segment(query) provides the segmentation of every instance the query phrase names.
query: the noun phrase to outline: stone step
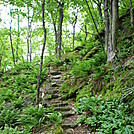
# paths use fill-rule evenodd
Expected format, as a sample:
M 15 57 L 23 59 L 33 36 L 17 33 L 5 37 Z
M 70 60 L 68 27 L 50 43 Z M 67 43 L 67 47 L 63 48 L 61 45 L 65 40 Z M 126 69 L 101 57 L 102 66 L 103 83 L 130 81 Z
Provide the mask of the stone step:
M 60 87 L 60 85 L 55 82 L 52 82 L 51 85 L 53 87 Z
M 58 71 L 50 71 L 50 74 L 53 75 L 60 75 L 62 73 Z
M 62 103 L 64 101 L 62 101 L 57 98 L 50 101 L 51 104 Z
M 61 106 L 63 107 L 54 107 L 54 111 L 68 111 L 72 109 L 69 107 L 65 107 Z
M 52 79 L 58 79 L 62 78 L 62 75 L 55 75 L 50 78 Z
M 61 127 L 65 129 L 69 128 L 73 128 L 77 127 L 77 124 L 71 123 L 64 123 L 60 126 L 63 126 Z
M 61 95 L 59 94 L 49 94 L 51 95 L 47 95 L 46 94 L 45 99 L 50 100 L 61 97 Z
M 51 89 L 45 90 L 45 92 L 43 93 L 48 94 L 54 94 L 59 92 L 60 91 L 56 88 L 57 89 Z
M 73 116 L 75 115 L 75 112 L 67 111 L 69 112 L 63 112 L 62 115 L 63 118 Z
M 68 104 L 68 102 L 58 102 L 60 103 L 51 104 L 55 107 L 61 107 L 69 105 Z
M 58 79 L 54 79 L 50 82 L 55 83 L 58 85 L 63 83 L 65 81 L 63 80 Z

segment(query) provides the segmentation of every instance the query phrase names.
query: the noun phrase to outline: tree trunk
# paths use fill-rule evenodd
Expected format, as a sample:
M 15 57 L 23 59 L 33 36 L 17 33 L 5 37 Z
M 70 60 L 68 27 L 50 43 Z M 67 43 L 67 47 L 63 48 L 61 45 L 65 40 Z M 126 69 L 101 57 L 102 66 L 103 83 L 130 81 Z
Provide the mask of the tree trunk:
M 32 61 L 32 51 L 31 42 L 32 44 L 31 39 L 32 29 L 32 25 L 34 14 L 34 10 L 33 8 L 33 13 L 32 18 L 30 22 L 29 29 L 29 41 L 30 51 L 29 49 L 30 57 L 30 64 Z
M 14 66 L 15 66 L 15 59 L 13 46 L 12 41 L 11 29 L 12 19 L 12 9 L 10 7 L 10 14 L 11 18 L 10 27 L 10 40 L 12 53 Z
M 110 3 L 110 20 L 109 24 L 110 22 L 109 27 L 109 41 L 108 46 L 109 44 L 108 48 L 107 55 L 107 61 L 108 63 L 112 62 L 110 63 L 114 62 L 114 59 L 116 55 L 117 40 L 118 32 L 118 0 L 111 0 Z
M 5 46 L 4 46 L 2 52 L 0 56 L 0 70 L 1 68 L 1 64 L 4 53 L 5 49 Z M 2 43 L 3 45 L 2 46 L 4 45 L 3 42 Z
M 17 40 L 16 53 L 16 63 L 18 60 L 18 49 L 20 37 L 20 33 L 19 28 L 20 27 L 19 24 L 19 10 L 17 8 L 18 18 L 18 35 Z
M 85 40 L 84 38 L 85 42 L 87 38 L 87 27 L 85 23 Z
M 99 35 L 99 32 L 96 24 L 93 16 L 88 3 L 87 0 L 85 0 L 88 8 L 88 10 L 90 14 L 94 24 L 96 30 L 98 35 Z
M 100 37 L 98 29 L 93 16 L 88 3 L 87 0 L 85 0 L 88 8 L 88 10 L 90 14 L 94 24 L 96 30 L 101 43 L 102 48 L 104 51 L 103 43 L 101 37 Z
M 38 76 L 37 89 L 36 101 L 36 105 L 39 104 L 39 100 L 40 88 L 40 81 L 42 69 L 43 60 L 43 56 L 45 48 L 46 40 L 46 31 L 44 17 L 44 12 L 45 0 L 43 0 L 42 7 L 42 20 L 43 26 L 44 36 L 44 40 L 42 49 L 41 58 L 39 72 Z
M 96 0 L 92 2 L 92 0 L 90 0 L 91 5 L 93 10 L 93 15 L 96 16 L 97 24 L 99 24 L 99 18 L 98 18 L 98 15 L 96 13 L 95 9 L 94 9 L 94 3 L 96 4 L 98 4 L 96 3 Z M 94 2 L 94 3 L 93 2 Z
M 27 35 L 27 61 L 28 63 L 29 50 L 29 6 L 28 9 L 28 22 Z
M 105 52 L 109 51 L 108 50 L 108 42 L 109 30 L 109 26 L 108 13 L 108 0 L 104 0 L 104 11 L 105 25 Z
M 75 26 L 77 22 L 77 14 L 75 14 L 75 20 L 73 26 L 73 49 L 74 51 L 75 39 Z
M 101 23 L 103 19 L 102 18 L 102 9 L 101 4 L 102 6 L 102 0 L 93 0 L 94 2 L 97 6 L 99 14 L 101 21 Z
M 32 22 L 30 22 L 29 29 L 30 33 L 29 34 L 29 42 L 30 46 L 29 44 L 30 48 L 30 53 L 29 51 L 30 55 L 30 64 L 32 61 L 32 54 L 31 41 L 31 34 L 32 28 L 31 27 L 32 23 L 31 25 Z
M 98 3 L 98 9 L 101 20 L 102 18 L 102 11 L 101 7 L 101 3 L 102 2 Z
M 59 4 L 59 21 L 58 28 L 57 41 L 57 58 L 60 59 L 61 57 L 61 49 L 62 35 L 62 30 L 63 16 L 63 12 L 64 4 L 64 0 L 62 0 L 62 2 L 57 1 Z
M 107 58 L 107 62 L 108 64 L 111 60 L 112 44 L 112 33 L 111 35 L 112 31 L 112 1 L 114 0 L 110 0 L 110 11 L 109 24 L 109 31 L 108 44 Z
M 133 13 L 132 2 L 133 1 L 129 0 L 130 13 L 131 19 L 131 25 L 133 28 L 134 24 L 134 20 Z
M 52 11 L 51 13 L 53 24 L 55 35 L 55 52 L 57 55 L 57 31 L 56 24 L 56 20 L 54 20 Z M 57 19 L 57 16 L 56 17 Z
M 112 46 L 113 48 L 112 49 L 114 53 L 116 52 L 117 44 L 118 30 L 118 0 L 113 0 L 112 8 L 113 12 L 112 16 L 113 14 L 112 21 Z

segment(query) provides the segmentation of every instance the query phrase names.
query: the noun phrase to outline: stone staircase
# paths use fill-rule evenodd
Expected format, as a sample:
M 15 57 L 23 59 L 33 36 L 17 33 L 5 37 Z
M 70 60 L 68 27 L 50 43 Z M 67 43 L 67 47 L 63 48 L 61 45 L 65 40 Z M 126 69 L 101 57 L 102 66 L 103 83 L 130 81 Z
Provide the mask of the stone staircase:
M 64 134 L 89 134 L 87 127 L 85 125 L 77 124 L 76 123 L 77 118 L 78 120 L 79 115 L 76 114 L 74 108 L 74 104 L 75 102 L 73 100 L 67 101 L 62 100 L 62 99 L 64 95 L 60 93 L 60 89 L 64 81 L 62 78 L 64 76 L 64 72 L 58 71 L 59 70 L 51 67 L 50 68 L 48 79 L 46 83 L 46 85 L 41 88 L 42 96 L 43 103 L 45 107 L 53 106 L 53 110 L 56 111 L 61 112 L 62 114 L 62 123 L 60 125 L 63 131 L 63 133 Z M 62 134 L 62 133 L 54 133 L 54 128 L 52 124 L 51 126 L 47 127 L 43 126 L 45 127 L 38 133 L 43 134 Z

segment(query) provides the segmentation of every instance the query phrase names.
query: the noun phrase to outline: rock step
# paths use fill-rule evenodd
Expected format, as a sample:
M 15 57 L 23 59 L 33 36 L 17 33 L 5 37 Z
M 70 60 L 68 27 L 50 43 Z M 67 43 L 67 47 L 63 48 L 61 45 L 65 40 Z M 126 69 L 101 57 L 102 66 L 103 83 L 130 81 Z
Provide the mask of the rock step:
M 51 89 L 45 90 L 45 92 L 43 93 L 48 94 L 54 94 L 59 92 L 59 89 L 55 88 L 57 89 Z
M 51 85 L 53 87 L 60 87 L 60 85 L 58 83 L 54 82 L 52 82 Z
M 50 78 L 52 79 L 58 79 L 62 78 L 62 75 L 55 75 Z
M 54 107 L 54 111 L 68 111 L 72 109 L 69 107 L 65 107 L 61 106 L 63 107 Z
M 52 99 L 50 102 L 51 104 L 62 103 L 64 101 L 62 101 L 57 98 L 56 99 Z
M 59 102 L 61 103 L 57 103 L 51 104 L 55 107 L 59 107 L 66 106 L 68 105 L 68 102 Z
M 50 71 L 50 74 L 53 75 L 60 75 L 62 73 L 58 71 Z
M 49 94 L 51 95 L 47 95 L 45 98 L 45 99 L 50 100 L 61 97 L 61 95 L 59 94 Z
M 63 126 L 61 127 L 65 129 L 69 128 L 73 128 L 77 127 L 77 124 L 69 123 L 65 123 L 60 126 Z
M 65 81 L 64 80 L 56 79 L 52 79 L 52 83 L 61 84 Z
M 67 111 L 69 112 L 63 112 L 62 115 L 63 118 L 73 116 L 75 115 L 75 112 Z

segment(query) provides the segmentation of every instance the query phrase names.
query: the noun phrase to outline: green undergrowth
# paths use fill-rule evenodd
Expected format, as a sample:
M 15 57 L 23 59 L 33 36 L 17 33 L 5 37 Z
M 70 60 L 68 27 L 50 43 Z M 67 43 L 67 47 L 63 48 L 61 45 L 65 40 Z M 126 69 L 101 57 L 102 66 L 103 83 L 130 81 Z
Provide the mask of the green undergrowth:
M 81 116 L 76 123 L 83 123 L 88 125 L 90 132 L 97 132 L 100 134 L 113 134 L 111 133 L 120 134 L 126 134 L 130 133 L 130 134 L 134 133 L 134 126 L 133 128 L 134 120 L 133 116 L 134 100 L 133 102 L 134 94 L 134 55 L 133 50 L 134 52 L 133 42 L 132 38 L 124 37 L 124 34 L 120 39 L 118 46 L 117 44 L 118 54 L 114 59 L 114 63 L 107 64 L 107 59 L 105 54 L 97 41 L 94 43 L 91 41 L 88 46 L 84 46 L 81 50 L 77 52 L 81 57 L 71 64 L 71 68 L 69 68 L 67 73 L 65 73 L 64 83 L 61 88 L 61 92 L 65 94 L 64 99 L 76 98 L 75 108 L 77 113 L 82 115 Z
M 35 130 L 38 131 L 42 124 L 53 122 L 56 124 L 60 123 L 61 119 L 61 114 L 57 112 L 54 112 L 51 107 L 49 108 L 37 108 L 39 107 L 35 106 L 36 92 L 37 79 L 39 70 L 39 65 L 35 65 L 34 63 L 23 63 L 17 65 L 13 68 L 9 70 L 2 74 L 1 73 L 0 82 L 0 133 L 5 134 L 18 134 L 22 133 L 27 134 L 33 133 Z M 47 69 L 44 66 L 42 69 L 41 81 L 39 82 L 41 83 L 43 82 L 45 77 L 47 77 L 48 73 Z
M 129 112 L 133 110 L 133 104 L 134 102 L 132 102 L 128 105 L 124 104 L 125 103 L 120 103 L 120 101 L 116 100 L 103 99 L 103 97 L 93 97 L 88 96 L 90 97 L 84 97 L 77 101 L 76 106 L 76 112 L 80 114 L 81 114 L 84 112 L 86 112 L 86 114 L 80 117 L 77 121 L 77 123 L 84 123 L 90 126 L 89 127 L 90 132 L 99 132 L 99 134 L 104 134 L 102 133 L 109 134 L 113 134 L 111 133 L 118 134 L 132 134 L 134 131 L 133 122 L 134 124 L 134 118 L 132 114 Z

